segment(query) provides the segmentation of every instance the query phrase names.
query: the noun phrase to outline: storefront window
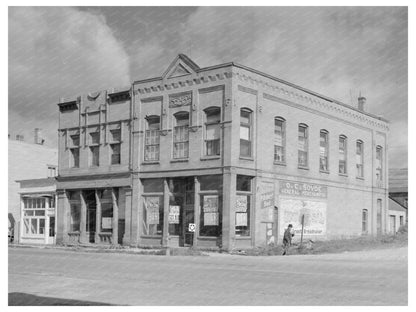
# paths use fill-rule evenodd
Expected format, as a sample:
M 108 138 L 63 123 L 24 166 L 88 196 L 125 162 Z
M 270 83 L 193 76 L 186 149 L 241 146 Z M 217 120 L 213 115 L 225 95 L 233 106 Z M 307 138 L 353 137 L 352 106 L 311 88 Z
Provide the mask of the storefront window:
M 23 198 L 23 227 L 25 235 L 33 235 L 31 236 L 43 235 L 45 231 L 45 218 L 46 202 L 50 198 L 42 197 L 37 198 L 33 197 L 34 198 Z
M 145 193 L 154 193 L 159 192 L 163 193 L 164 185 L 163 179 L 143 179 L 142 181 L 144 194 Z
M 252 196 L 251 191 L 252 177 L 240 175 L 237 175 L 237 179 L 236 188 L 237 192 L 236 195 L 235 218 L 235 232 L 236 236 L 250 236 L 250 218 L 251 196 Z
M 164 211 L 163 200 L 163 196 L 152 196 L 143 196 L 143 235 L 162 235 L 163 227 L 163 217 Z
M 107 232 L 111 233 L 112 231 L 113 208 L 113 206 L 112 189 L 106 189 L 102 191 L 100 200 L 101 202 L 101 232 Z
M 200 205 L 201 209 L 200 218 L 200 225 L 199 236 L 212 236 L 217 237 L 221 235 L 222 229 L 222 197 L 217 194 L 204 194 L 200 196 Z
M 68 192 L 68 196 L 70 207 L 70 232 L 79 232 L 80 230 L 80 216 L 81 208 L 80 195 L 80 191 L 70 191 Z

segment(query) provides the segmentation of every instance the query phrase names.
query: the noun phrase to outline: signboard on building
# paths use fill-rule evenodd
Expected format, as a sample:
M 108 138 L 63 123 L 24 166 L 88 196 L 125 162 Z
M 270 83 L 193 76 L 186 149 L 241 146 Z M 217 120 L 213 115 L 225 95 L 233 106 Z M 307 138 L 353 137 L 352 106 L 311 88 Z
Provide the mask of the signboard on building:
M 236 226 L 247 226 L 247 213 L 240 213 L 242 212 L 238 213 L 237 211 L 236 216 Z
M 168 215 L 169 223 L 172 224 L 179 224 L 180 206 L 170 206 L 169 209 L 169 217 Z
M 218 216 L 219 216 L 218 212 L 206 212 L 208 213 L 204 213 L 204 226 L 215 226 L 219 225 L 219 223 Z
M 258 190 L 259 196 L 258 201 L 259 199 L 258 206 L 256 207 L 260 207 L 260 220 L 263 222 L 274 222 L 273 218 L 275 202 L 275 190 L 274 183 L 266 182 L 261 182 L 260 181 Z
M 102 217 L 102 229 L 112 229 L 112 218 L 110 217 Z
M 218 212 L 218 195 L 205 195 L 203 201 L 203 211 L 208 213 L 211 212 Z
M 309 183 L 282 181 L 280 184 L 280 222 L 279 231 L 282 236 L 287 226 L 292 223 L 295 235 L 300 235 L 302 228 L 302 216 L 304 216 L 304 235 L 326 235 L 327 204 L 327 188 L 328 187 Z
M 145 203 L 146 207 L 146 221 L 148 225 L 153 224 L 159 224 L 159 197 L 146 197 Z

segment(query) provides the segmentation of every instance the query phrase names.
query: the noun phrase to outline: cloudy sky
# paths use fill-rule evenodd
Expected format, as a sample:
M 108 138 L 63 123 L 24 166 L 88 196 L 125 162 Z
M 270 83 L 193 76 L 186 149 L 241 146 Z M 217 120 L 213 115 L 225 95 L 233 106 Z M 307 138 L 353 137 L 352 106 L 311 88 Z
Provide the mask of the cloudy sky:
M 407 118 L 408 114 L 407 79 L 408 54 L 407 49 L 407 9 L 398 7 L 243 7 L 84 7 L 80 8 L 64 7 L 9 7 L 9 132 L 13 137 L 17 134 L 23 134 L 26 140 L 32 140 L 34 127 L 41 128 L 46 139 L 46 144 L 52 146 L 57 145 L 58 110 L 56 105 L 60 97 L 68 97 L 112 87 L 127 86 L 134 80 L 160 76 L 178 53 L 186 53 L 201 67 L 232 61 L 254 68 L 354 106 L 360 90 L 367 99 L 367 111 L 384 117 L 391 121 L 389 154 L 391 167 L 407 167 Z

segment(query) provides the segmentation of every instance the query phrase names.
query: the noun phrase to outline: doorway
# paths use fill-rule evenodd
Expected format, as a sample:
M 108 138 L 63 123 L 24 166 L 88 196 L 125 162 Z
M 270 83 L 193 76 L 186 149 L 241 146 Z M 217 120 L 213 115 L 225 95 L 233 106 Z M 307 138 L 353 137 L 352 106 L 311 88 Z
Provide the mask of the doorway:
M 84 196 L 85 201 L 87 210 L 86 221 L 86 234 L 90 243 L 95 243 L 96 220 L 96 203 L 95 190 L 91 190 L 89 191 L 85 191 Z

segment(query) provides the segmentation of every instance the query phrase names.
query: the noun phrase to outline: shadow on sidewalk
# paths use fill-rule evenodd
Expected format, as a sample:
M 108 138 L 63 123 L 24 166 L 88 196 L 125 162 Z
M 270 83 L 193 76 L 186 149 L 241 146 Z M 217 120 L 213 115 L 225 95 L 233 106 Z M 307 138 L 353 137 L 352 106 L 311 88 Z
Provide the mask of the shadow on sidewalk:
M 108 306 L 113 304 L 97 302 L 77 300 L 67 299 L 48 297 L 43 297 L 30 294 L 14 292 L 8 294 L 8 305 L 11 306 L 102 306 L 104 305 Z

